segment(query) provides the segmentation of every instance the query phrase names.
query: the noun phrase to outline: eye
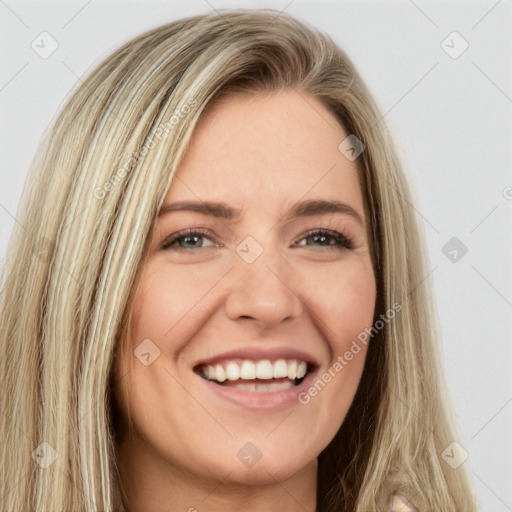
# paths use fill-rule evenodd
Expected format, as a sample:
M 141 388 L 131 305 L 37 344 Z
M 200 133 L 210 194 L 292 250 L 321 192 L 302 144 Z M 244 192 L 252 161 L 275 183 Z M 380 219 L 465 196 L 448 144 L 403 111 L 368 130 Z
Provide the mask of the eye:
M 172 248 L 188 250 L 199 249 L 214 246 L 222 246 L 222 244 L 218 244 L 214 241 L 212 236 L 209 231 L 200 229 L 188 229 L 174 234 L 162 243 L 161 249 L 168 250 Z M 293 242 L 292 247 L 306 246 L 311 247 L 325 247 L 335 249 L 352 249 L 353 245 L 351 239 L 344 235 L 336 231 L 321 229 L 318 229 L 307 232 L 298 242 Z
M 164 250 L 173 248 L 180 249 L 198 249 L 215 245 L 220 245 L 213 242 L 211 235 L 208 231 L 200 229 L 189 229 L 174 234 L 164 242 L 161 247 Z M 206 239 L 211 243 L 205 244 Z
M 305 234 L 302 239 L 292 244 L 293 247 L 303 246 L 318 247 L 324 247 L 342 249 L 352 249 L 353 245 L 352 240 L 346 236 L 336 231 L 321 229 L 316 229 Z M 305 243 L 301 242 L 305 241 Z

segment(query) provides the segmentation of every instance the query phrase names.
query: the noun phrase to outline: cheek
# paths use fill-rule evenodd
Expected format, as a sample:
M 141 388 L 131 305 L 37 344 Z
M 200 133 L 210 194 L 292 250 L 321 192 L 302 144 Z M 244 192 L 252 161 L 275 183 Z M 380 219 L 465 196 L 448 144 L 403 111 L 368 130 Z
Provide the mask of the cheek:
M 194 335 L 194 318 L 203 316 L 205 307 L 208 302 L 205 298 L 222 276 L 221 271 L 211 272 L 195 272 L 190 269 L 176 269 L 169 265 L 163 265 L 156 261 L 148 264 L 142 276 L 140 286 L 134 301 L 131 325 L 131 332 L 132 344 L 136 345 L 146 338 L 166 343 L 165 349 L 180 350 L 180 343 L 184 344 L 186 340 Z
M 318 418 L 323 420 L 324 425 L 330 427 L 332 436 L 343 420 L 352 402 L 361 378 L 367 351 L 367 344 L 361 341 L 363 333 L 372 326 L 376 296 L 376 283 L 372 267 L 367 261 L 360 260 L 338 265 L 337 269 L 332 268 L 322 276 L 316 275 L 316 282 L 327 283 L 321 288 L 311 286 L 309 296 L 309 308 L 318 321 L 316 323 L 328 345 L 330 352 L 330 361 L 320 368 L 315 380 L 302 397 L 302 403 L 311 403 Z
M 371 326 L 373 319 L 376 296 L 376 283 L 373 270 L 370 262 L 362 259 L 357 261 L 342 263 L 336 268 L 325 269 L 323 276 L 310 276 L 318 283 L 325 283 L 321 287 L 311 282 L 308 302 L 316 315 L 321 319 L 319 323 L 334 355 L 343 353 L 354 339 L 366 328 Z

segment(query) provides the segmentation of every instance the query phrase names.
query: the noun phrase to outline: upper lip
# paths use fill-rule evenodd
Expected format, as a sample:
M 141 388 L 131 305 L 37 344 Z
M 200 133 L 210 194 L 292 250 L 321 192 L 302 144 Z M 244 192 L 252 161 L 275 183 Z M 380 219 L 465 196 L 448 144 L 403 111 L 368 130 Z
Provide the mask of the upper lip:
M 290 359 L 295 359 L 306 362 L 310 366 L 318 367 L 319 363 L 314 356 L 304 351 L 291 347 L 280 346 L 274 347 L 268 347 L 264 348 L 260 346 L 256 347 L 248 347 L 236 349 L 218 354 L 199 361 L 193 367 L 198 367 L 204 365 L 212 365 L 236 359 L 245 359 L 255 361 L 265 360 Z

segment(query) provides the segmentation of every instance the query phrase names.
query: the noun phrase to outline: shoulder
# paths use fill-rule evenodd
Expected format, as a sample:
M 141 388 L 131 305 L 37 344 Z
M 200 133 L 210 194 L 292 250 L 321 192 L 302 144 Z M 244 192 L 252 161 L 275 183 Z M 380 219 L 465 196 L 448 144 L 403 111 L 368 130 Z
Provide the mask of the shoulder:
M 396 492 L 391 495 L 388 503 L 387 512 L 419 512 L 418 508 L 414 505 L 408 497 L 402 493 Z

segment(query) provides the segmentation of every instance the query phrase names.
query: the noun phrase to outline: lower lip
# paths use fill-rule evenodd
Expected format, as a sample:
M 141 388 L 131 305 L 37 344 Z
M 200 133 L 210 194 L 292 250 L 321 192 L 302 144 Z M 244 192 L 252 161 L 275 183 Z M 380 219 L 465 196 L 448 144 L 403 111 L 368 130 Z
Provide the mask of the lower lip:
M 296 405 L 300 405 L 298 395 L 309 387 L 314 377 L 315 372 L 309 372 L 300 384 L 285 390 L 269 392 L 263 392 L 247 391 L 231 387 L 226 387 L 199 377 L 211 392 L 229 402 L 252 409 L 280 409 Z

